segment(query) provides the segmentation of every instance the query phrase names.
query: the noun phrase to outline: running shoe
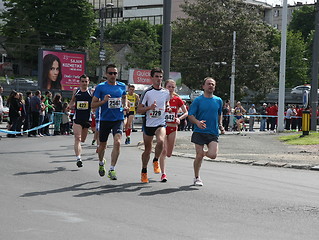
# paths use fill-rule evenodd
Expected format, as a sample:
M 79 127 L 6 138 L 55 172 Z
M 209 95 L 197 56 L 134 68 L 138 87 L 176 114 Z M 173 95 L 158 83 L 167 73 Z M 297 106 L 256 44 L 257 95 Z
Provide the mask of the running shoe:
M 91 146 L 92 145 L 96 144 L 95 143 L 95 140 L 92 140 Z
M 81 159 L 78 159 L 76 164 L 79 168 L 83 167 L 83 163 L 82 163 Z
M 167 175 L 166 174 L 162 174 L 161 178 L 161 182 L 167 182 Z
M 141 182 L 144 183 L 148 183 L 149 182 L 148 178 L 147 173 L 141 173 Z
M 203 186 L 203 184 L 202 180 L 198 177 L 196 178 L 194 178 L 194 186 Z
M 109 170 L 108 173 L 108 177 L 112 180 L 117 180 L 117 178 L 115 170 Z
M 100 165 L 99 163 L 99 170 L 98 171 L 100 176 L 103 177 L 105 174 L 106 173 L 105 168 L 105 160 L 103 160 L 103 165 Z
M 158 161 L 154 161 L 153 164 L 154 172 L 155 174 L 159 174 L 161 171 L 160 167 L 159 166 L 159 162 Z
M 130 141 L 130 137 L 127 137 L 125 141 L 125 144 L 130 144 L 131 142 Z

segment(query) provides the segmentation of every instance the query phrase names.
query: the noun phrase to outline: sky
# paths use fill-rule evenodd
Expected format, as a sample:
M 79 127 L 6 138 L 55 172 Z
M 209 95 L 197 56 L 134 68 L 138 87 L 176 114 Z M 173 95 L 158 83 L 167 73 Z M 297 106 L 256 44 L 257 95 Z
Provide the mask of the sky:
M 288 4 L 293 5 L 298 2 L 302 2 L 304 4 L 309 3 L 307 4 L 311 4 L 315 2 L 315 0 L 287 0 Z M 274 5 L 279 4 L 277 5 L 282 5 L 283 1 L 284 0 L 260 0 L 261 2 L 265 2 L 274 6 Z

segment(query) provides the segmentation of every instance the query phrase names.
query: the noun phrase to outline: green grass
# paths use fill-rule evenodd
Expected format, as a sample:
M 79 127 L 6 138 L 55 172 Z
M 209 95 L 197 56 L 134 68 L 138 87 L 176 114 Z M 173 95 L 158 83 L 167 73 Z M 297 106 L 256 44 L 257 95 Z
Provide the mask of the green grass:
M 303 136 L 305 137 L 299 137 L 302 136 L 302 133 L 300 134 L 287 135 L 279 137 L 279 140 L 283 141 L 288 144 L 295 145 L 314 145 L 319 144 L 319 133 L 317 132 L 310 132 L 309 135 Z

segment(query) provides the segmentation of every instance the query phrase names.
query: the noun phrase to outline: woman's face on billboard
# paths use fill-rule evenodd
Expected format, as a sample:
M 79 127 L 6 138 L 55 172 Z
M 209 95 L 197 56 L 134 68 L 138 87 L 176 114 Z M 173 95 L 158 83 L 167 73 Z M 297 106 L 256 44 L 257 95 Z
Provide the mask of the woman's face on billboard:
M 60 67 L 58 61 L 55 60 L 52 65 L 49 72 L 48 77 L 51 81 L 56 81 L 60 70 Z

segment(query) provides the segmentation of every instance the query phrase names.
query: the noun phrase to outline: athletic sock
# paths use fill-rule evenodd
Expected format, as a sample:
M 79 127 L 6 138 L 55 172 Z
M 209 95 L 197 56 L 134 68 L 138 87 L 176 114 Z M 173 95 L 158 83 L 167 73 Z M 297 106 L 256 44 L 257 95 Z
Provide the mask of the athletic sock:
M 141 170 L 142 173 L 147 173 L 147 168 L 142 168 L 142 172 Z
M 81 156 L 79 155 L 80 156 L 76 156 L 77 160 L 81 160 Z
M 154 157 L 153 162 L 159 161 L 157 160 L 159 159 Z
M 128 128 L 126 131 L 126 136 L 129 137 L 130 137 L 131 132 L 131 128 Z
M 103 161 L 99 161 L 99 165 L 102 166 L 104 165 L 104 162 Z
M 113 171 L 115 170 L 115 166 L 110 166 L 110 170 Z

